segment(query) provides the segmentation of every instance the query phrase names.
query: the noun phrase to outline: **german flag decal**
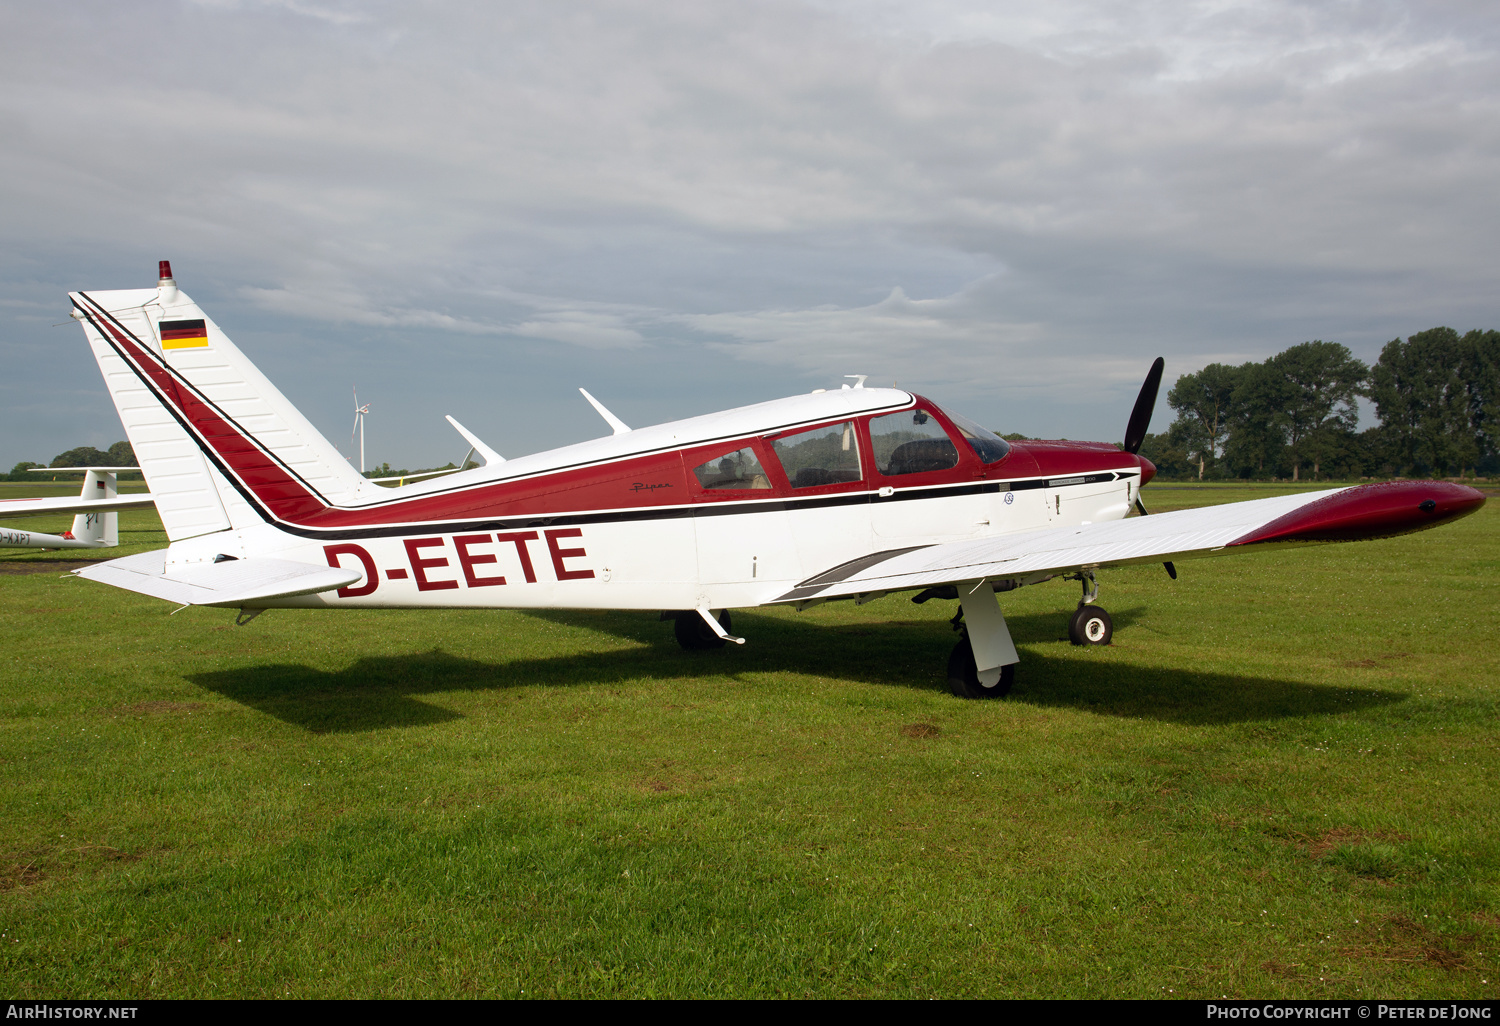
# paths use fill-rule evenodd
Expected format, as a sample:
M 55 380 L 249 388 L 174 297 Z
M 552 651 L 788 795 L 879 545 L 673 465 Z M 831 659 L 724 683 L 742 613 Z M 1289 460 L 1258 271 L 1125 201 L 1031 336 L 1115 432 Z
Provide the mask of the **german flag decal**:
M 162 320 L 159 325 L 163 350 L 201 347 L 208 347 L 205 319 L 186 319 L 184 320 Z

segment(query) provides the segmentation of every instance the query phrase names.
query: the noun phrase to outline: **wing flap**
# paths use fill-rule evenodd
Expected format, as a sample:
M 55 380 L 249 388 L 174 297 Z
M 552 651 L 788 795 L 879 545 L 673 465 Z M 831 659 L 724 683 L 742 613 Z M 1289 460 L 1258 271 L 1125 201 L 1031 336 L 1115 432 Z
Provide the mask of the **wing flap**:
M 1385 537 L 1435 526 L 1476 511 L 1485 499 L 1476 489 L 1445 482 L 1404 481 L 1268 498 L 1107 522 L 935 545 L 915 550 L 894 550 L 848 574 L 828 571 L 807 580 L 774 601 L 783 603 L 921 588 L 976 580 L 1021 579 L 1097 568 L 1213 556 L 1253 544 L 1348 540 Z
M 164 567 L 165 549 L 123 557 L 75 571 L 76 576 L 184 605 L 241 606 L 261 601 L 319 593 L 354 584 L 364 576 L 359 572 L 271 558 L 250 558 Z

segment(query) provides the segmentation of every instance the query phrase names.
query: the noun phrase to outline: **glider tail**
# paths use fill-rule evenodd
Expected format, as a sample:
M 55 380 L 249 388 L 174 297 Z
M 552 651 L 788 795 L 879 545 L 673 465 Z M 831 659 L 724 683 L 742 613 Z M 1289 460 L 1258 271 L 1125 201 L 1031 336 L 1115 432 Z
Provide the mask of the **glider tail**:
M 164 260 L 157 288 L 71 293 L 75 318 L 81 322 L 169 536 L 172 541 L 310 514 L 330 506 L 350 503 L 375 490 L 177 286 Z
M 68 537 L 78 541 L 92 543 L 107 547 L 118 546 L 118 513 L 114 512 L 76 514 Z M 113 472 L 91 469 L 86 472 L 80 497 L 85 500 L 96 500 L 116 497 L 118 493 L 116 476 Z

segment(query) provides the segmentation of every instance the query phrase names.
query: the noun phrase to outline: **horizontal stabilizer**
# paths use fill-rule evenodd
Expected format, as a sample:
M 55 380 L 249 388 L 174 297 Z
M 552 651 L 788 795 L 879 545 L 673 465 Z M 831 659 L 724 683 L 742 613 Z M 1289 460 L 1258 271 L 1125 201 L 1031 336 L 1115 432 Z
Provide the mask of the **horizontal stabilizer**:
M 258 557 L 172 566 L 169 572 L 164 566 L 165 549 L 119 558 L 75 571 L 76 576 L 184 605 L 235 606 L 252 605 L 257 602 L 325 592 L 355 584 L 363 576 L 358 572 L 292 561 Z

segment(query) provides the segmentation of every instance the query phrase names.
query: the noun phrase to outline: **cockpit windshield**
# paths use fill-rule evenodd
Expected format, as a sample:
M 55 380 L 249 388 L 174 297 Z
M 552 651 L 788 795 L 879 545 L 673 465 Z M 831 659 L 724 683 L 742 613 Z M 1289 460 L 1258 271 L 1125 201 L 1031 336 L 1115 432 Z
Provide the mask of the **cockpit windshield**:
M 1009 444 L 1003 439 L 969 419 L 945 409 L 944 412 L 984 464 L 997 463 L 1007 455 L 1010 449 Z

